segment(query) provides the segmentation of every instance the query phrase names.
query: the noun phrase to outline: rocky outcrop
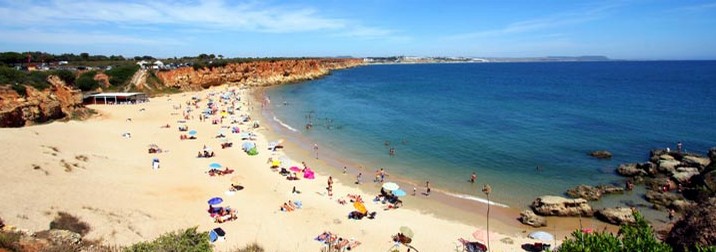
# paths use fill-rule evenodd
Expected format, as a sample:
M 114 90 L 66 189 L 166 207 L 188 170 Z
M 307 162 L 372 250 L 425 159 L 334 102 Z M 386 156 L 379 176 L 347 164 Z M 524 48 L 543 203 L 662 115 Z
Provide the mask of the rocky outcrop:
M 353 67 L 362 64 L 362 60 L 358 59 L 303 59 L 299 60 L 289 60 L 259 61 L 240 63 L 234 63 L 221 67 L 207 68 L 203 68 L 196 70 L 192 67 L 186 67 L 174 70 L 157 72 L 157 77 L 162 80 L 165 86 L 175 87 L 184 90 L 194 90 L 227 83 L 235 83 L 250 86 L 267 86 L 313 79 L 326 75 L 331 70 Z
M 672 178 L 678 182 L 684 184 L 688 183 L 693 176 L 698 175 L 700 174 L 699 169 L 694 167 L 681 167 L 676 169 L 676 171 L 672 172 Z
M 558 196 L 548 196 L 541 196 L 534 200 L 531 206 L 535 213 L 542 215 L 549 216 L 585 216 L 589 217 L 593 216 L 593 211 L 591 206 L 587 202 L 587 200 L 581 198 L 575 199 L 570 199 Z
M 681 219 L 676 222 L 666 238 L 666 242 L 672 246 L 676 251 L 696 251 L 694 247 L 698 245 L 703 247 L 716 245 L 716 198 L 712 198 L 707 201 L 696 206 L 687 211 Z
M 567 190 L 566 193 L 569 196 L 573 198 L 582 198 L 591 201 L 595 201 L 600 199 L 602 195 L 602 191 L 594 187 L 586 185 L 579 185 L 579 186 Z
M 638 176 L 644 176 L 648 174 L 646 170 L 642 169 L 635 163 L 630 163 L 626 164 L 621 164 L 617 169 L 617 173 L 623 176 L 631 177 Z
M 569 196 L 573 198 L 581 198 L 585 199 L 589 201 L 594 201 L 599 200 L 604 194 L 623 193 L 625 188 L 618 187 L 611 185 L 600 185 L 596 187 L 585 185 L 579 185 L 579 186 L 567 190 L 566 193 Z
M 603 195 L 606 194 L 619 194 L 624 193 L 624 188 L 612 185 L 600 185 L 596 186 L 596 188 L 601 191 Z
M 614 208 L 606 208 L 596 211 L 595 216 L 599 219 L 612 224 L 619 225 L 629 223 L 635 223 L 636 221 L 633 215 L 633 210 L 629 208 L 619 207 Z
M 547 222 L 545 218 L 537 215 L 531 210 L 525 210 L 520 213 L 520 221 L 524 224 L 529 225 L 535 227 L 542 227 L 547 225 Z
M 30 86 L 26 86 L 26 94 L 23 98 L 16 92 L 8 87 L 0 87 L 0 127 L 20 127 L 33 124 L 46 122 L 51 120 L 63 118 L 76 112 L 85 110 L 82 104 L 82 95 L 81 91 L 68 86 L 58 76 L 49 76 L 47 80 L 51 85 L 49 88 L 41 91 Z
M 600 159 L 609 159 L 612 157 L 612 153 L 608 152 L 610 151 L 602 150 L 596 150 L 598 151 L 594 151 L 589 154 L 591 156 Z
M 646 200 L 660 207 L 670 206 L 675 200 L 683 200 L 684 198 L 680 195 L 675 193 L 669 192 L 662 192 L 650 190 L 645 195 Z

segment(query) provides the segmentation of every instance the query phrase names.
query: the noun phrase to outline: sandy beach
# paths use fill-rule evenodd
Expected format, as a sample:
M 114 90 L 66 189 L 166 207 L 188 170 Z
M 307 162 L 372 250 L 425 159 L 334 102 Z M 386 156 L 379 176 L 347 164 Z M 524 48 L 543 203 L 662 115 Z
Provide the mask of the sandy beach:
M 385 205 L 371 201 L 379 192 L 381 183 L 372 183 L 373 173 L 363 173 L 363 185 L 354 185 L 357 170 L 349 169 L 346 175 L 334 165 L 313 158 L 312 149 L 284 141 L 284 149 L 273 152 L 268 149 L 269 140 L 281 138 L 263 124 L 259 129 L 251 129 L 249 124 L 230 124 L 226 118 L 219 124 L 199 120 L 198 111 L 203 110 L 207 95 L 239 88 L 222 86 L 197 92 L 151 98 L 149 103 L 129 105 L 94 105 L 89 107 L 99 112 L 97 116 L 84 121 L 55 122 L 32 127 L 0 129 L 0 145 L 6 146 L 0 156 L 2 163 L 0 182 L 3 187 L 0 215 L 8 224 L 32 231 L 45 230 L 58 211 L 68 212 L 89 223 L 92 229 L 86 238 L 100 239 L 109 244 L 125 245 L 152 239 L 166 232 L 197 226 L 204 232 L 220 226 L 227 233 L 225 241 L 214 243 L 217 251 L 233 249 L 256 241 L 268 251 L 318 251 L 325 245 L 313 239 L 325 231 L 333 232 L 344 238 L 361 241 L 354 251 L 385 251 L 395 244 L 390 238 L 404 225 L 415 232 L 412 245 L 420 251 L 454 251 L 461 248 L 458 238 L 473 240 L 472 234 L 477 230 L 486 230 L 487 205 L 478 201 L 454 199 L 435 188 L 430 196 L 411 196 L 412 186 L 401 182 L 399 174 L 388 178 L 404 186 L 409 195 L 401 197 L 404 207 L 384 211 Z M 492 205 L 490 217 L 490 237 L 491 251 L 522 251 L 522 244 L 535 242 L 526 235 L 535 230 L 549 231 L 561 239 L 582 225 L 589 228 L 615 230 L 613 226 L 592 219 L 566 218 L 548 218 L 548 227 L 536 229 L 523 225 L 517 220 L 520 210 Z M 291 166 L 300 166 L 303 161 L 316 172 L 316 178 L 291 181 L 270 168 L 267 159 L 288 156 Z M 259 154 L 251 157 L 243 152 L 238 134 L 225 130 L 234 147 L 221 149 L 221 140 L 215 137 L 222 126 L 239 126 L 241 133 L 250 130 L 257 134 L 256 144 Z M 236 210 L 237 220 L 216 224 L 207 212 L 207 200 L 213 197 L 223 197 L 222 205 Z M 361 195 L 369 212 L 377 212 L 375 219 L 352 220 L 346 217 L 354 208 L 351 203 L 339 204 L 337 200 L 349 194 Z M 259 102 L 246 103 L 252 98 L 247 90 L 241 90 L 243 107 L 236 114 L 249 114 L 261 123 Z M 193 111 L 190 119 L 181 124 L 182 111 L 193 96 L 202 97 L 201 109 Z M 209 164 L 215 162 L 236 171 L 220 177 L 207 175 Z M 180 140 L 179 124 L 198 131 L 196 140 Z M 289 200 L 302 202 L 302 208 L 289 212 L 280 211 L 280 206 Z M 211 158 L 198 158 L 196 153 L 209 146 L 216 155 Z M 333 197 L 326 195 L 327 176 L 333 177 Z M 147 153 L 149 144 L 157 144 L 163 153 Z M 243 190 L 228 193 L 231 183 L 243 185 Z M 152 170 L 152 158 L 160 159 L 160 169 Z M 130 133 L 132 137 L 123 137 L 123 133 Z M 302 193 L 292 193 L 294 187 Z

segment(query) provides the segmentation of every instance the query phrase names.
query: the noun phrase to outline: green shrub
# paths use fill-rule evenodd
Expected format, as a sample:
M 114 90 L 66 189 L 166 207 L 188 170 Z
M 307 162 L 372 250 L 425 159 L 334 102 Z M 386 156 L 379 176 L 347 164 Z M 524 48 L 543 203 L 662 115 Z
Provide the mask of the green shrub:
M 124 65 L 115 67 L 110 70 L 104 72 L 109 76 L 109 81 L 111 85 L 116 87 L 123 86 L 128 83 L 139 68 L 139 65 L 133 64 L 128 65 Z
M 64 212 L 58 212 L 58 216 L 50 223 L 50 229 L 68 230 L 79 234 L 83 236 L 87 234 L 90 230 L 90 226 L 86 222 L 80 221 L 77 217 L 73 216 L 68 213 Z
M 90 71 L 82 74 L 75 82 L 75 86 L 81 90 L 84 91 L 89 91 L 94 90 L 100 87 L 100 83 L 96 80 L 94 80 L 95 74 L 96 76 L 96 71 Z
M 639 212 L 635 211 L 634 216 L 637 222 L 633 224 L 625 224 L 620 226 L 619 236 L 606 232 L 597 232 L 588 234 L 578 230 L 572 233 L 572 237 L 564 241 L 556 251 L 578 252 L 619 251 L 627 252 L 634 251 L 648 251 L 653 252 L 672 251 L 671 247 L 664 243 L 656 239 L 652 228 Z
M 18 232 L 0 232 L 0 251 L 4 250 L 3 249 L 11 251 L 16 252 L 22 251 L 22 248 L 19 243 L 20 239 L 22 236 L 22 234 Z
M 232 250 L 232 252 L 264 252 L 265 250 L 261 246 L 256 243 L 252 243 L 245 246 L 244 247 Z
M 197 227 L 193 227 L 182 231 L 177 231 L 165 234 L 150 242 L 140 242 L 124 249 L 124 251 L 131 252 L 152 252 L 156 251 L 160 252 L 165 251 L 167 252 L 174 251 L 199 252 L 212 251 L 212 246 L 209 241 L 209 237 L 208 232 L 203 232 L 201 233 L 197 232 Z
M 58 70 L 51 73 L 52 75 L 56 75 L 68 85 L 74 85 L 75 80 L 76 78 L 75 73 L 71 72 L 73 71 L 65 70 Z

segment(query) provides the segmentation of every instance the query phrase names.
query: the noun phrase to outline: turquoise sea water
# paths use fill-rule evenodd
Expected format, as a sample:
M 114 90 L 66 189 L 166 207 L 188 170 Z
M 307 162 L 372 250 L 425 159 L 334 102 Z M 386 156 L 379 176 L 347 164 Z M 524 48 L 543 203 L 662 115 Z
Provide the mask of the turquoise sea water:
M 375 65 L 337 71 L 319 80 L 271 88 L 265 91 L 272 101 L 264 115 L 278 120 L 272 124 L 278 132 L 291 140 L 303 141 L 305 149 L 318 142 L 321 152 L 330 152 L 353 164 L 361 164 L 371 171 L 383 166 L 390 173 L 423 185 L 425 180 L 430 180 L 432 186 L 458 194 L 479 196 L 482 183 L 488 183 L 493 187 L 493 200 L 517 207 L 524 206 L 537 196 L 545 194 L 562 194 L 567 188 L 580 184 L 623 183 L 613 170 L 621 163 L 646 161 L 650 148 L 674 148 L 677 141 L 683 142 L 685 150 L 702 153 L 716 144 L 716 61 L 685 61 L 681 62 L 590 62 L 568 63 L 514 63 Z M 589 157 L 586 153 L 604 148 L 615 154 L 611 160 L 599 160 Z M 479 176 L 474 186 L 466 181 L 474 170 Z M 309 130 L 305 129 L 309 114 L 314 127 Z M 391 157 L 388 153 L 390 147 L 395 148 L 396 155 Z

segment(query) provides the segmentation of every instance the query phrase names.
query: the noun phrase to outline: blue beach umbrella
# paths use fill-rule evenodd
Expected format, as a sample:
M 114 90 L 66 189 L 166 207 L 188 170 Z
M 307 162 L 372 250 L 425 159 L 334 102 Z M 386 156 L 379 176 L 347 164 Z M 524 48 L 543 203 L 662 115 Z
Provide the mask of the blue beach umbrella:
M 223 201 L 223 199 L 219 197 L 216 197 L 212 198 L 208 200 L 208 204 L 212 205 L 216 205 L 222 203 Z
M 406 196 L 407 194 L 404 190 L 400 189 L 399 189 L 392 191 L 392 194 L 398 197 Z
M 222 165 L 218 163 L 214 162 L 215 163 L 211 163 L 209 166 L 210 169 L 218 169 L 222 167 Z
M 545 242 L 549 242 L 553 240 L 554 240 L 554 236 L 551 234 L 547 232 L 543 231 L 536 231 L 531 233 L 527 236 L 530 238 L 540 240 Z
M 189 135 L 193 135 L 192 136 L 197 134 L 197 131 L 196 130 L 192 130 L 188 132 Z

